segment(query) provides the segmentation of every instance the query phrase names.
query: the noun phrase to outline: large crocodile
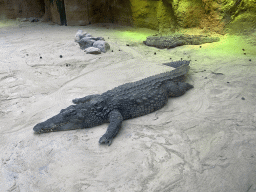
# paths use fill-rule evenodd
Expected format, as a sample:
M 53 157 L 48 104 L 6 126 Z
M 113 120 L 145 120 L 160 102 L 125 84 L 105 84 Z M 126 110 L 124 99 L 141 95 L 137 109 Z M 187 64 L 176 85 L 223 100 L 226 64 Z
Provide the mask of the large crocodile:
M 93 127 L 105 123 L 109 123 L 106 133 L 100 138 L 99 143 L 111 144 L 113 139 L 117 134 L 121 126 L 123 120 L 134 118 L 148 114 L 162 108 L 168 101 L 168 97 L 175 97 L 183 95 L 189 89 L 193 88 L 193 86 L 187 83 L 182 82 L 190 67 L 189 66 L 190 61 L 183 60 L 164 64 L 175 68 L 174 70 L 153 76 L 134 82 L 121 85 L 100 95 L 101 94 L 90 95 L 85 97 L 72 100 L 75 105 L 72 105 L 60 111 L 60 113 L 45 121 L 36 125 L 33 129 L 36 133 L 42 133 L 54 131 L 60 131 Z

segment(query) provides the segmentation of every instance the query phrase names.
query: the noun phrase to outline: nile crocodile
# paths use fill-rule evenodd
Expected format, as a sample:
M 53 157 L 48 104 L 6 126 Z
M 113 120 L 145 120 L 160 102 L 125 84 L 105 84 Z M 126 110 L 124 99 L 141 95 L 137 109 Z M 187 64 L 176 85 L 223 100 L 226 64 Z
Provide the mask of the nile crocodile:
M 216 42 L 220 40 L 220 38 L 216 37 L 211 37 L 203 35 L 195 35 L 179 34 L 175 34 L 173 35 L 160 37 L 156 36 L 151 36 L 147 37 L 146 41 L 143 41 L 144 44 L 148 46 L 151 46 L 156 47 L 161 49 L 168 48 L 166 49 L 174 48 L 178 46 L 187 45 L 200 45 L 200 44 Z
M 175 97 L 183 95 L 189 89 L 193 88 L 193 86 L 187 83 L 182 82 L 190 67 L 189 66 L 190 61 L 183 60 L 164 64 L 175 68 L 174 70 L 153 76 L 134 82 L 121 85 L 102 94 L 91 95 L 81 98 L 77 98 L 71 101 L 75 104 L 61 110 L 60 113 L 45 121 L 36 125 L 33 129 L 36 133 L 42 133 L 54 131 L 60 131 L 93 127 L 105 123 L 109 123 L 106 133 L 100 138 L 99 143 L 104 143 L 110 145 L 120 129 L 123 120 L 134 118 L 145 115 L 160 109 L 168 102 L 168 97 Z

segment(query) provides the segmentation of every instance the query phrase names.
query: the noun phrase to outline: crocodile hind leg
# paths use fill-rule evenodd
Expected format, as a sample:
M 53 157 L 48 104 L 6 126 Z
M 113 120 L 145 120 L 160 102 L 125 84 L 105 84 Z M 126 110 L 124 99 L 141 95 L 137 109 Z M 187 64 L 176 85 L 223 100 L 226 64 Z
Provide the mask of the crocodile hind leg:
M 71 101 L 75 104 L 84 103 L 89 101 L 93 98 L 95 98 L 101 95 L 98 94 L 93 94 L 95 95 L 89 95 L 82 98 L 76 98 Z
M 104 143 L 109 145 L 110 146 L 114 137 L 116 136 L 118 132 L 121 127 L 121 126 L 123 119 L 122 115 L 121 114 L 118 110 L 113 110 L 109 115 L 109 121 L 110 123 L 105 134 L 100 138 L 99 142 L 100 144 Z
M 178 82 L 168 81 L 165 85 L 165 87 L 167 91 L 168 96 L 171 97 L 177 97 L 182 95 L 188 90 L 194 87 L 192 86 L 194 85 L 187 84 L 189 83 Z

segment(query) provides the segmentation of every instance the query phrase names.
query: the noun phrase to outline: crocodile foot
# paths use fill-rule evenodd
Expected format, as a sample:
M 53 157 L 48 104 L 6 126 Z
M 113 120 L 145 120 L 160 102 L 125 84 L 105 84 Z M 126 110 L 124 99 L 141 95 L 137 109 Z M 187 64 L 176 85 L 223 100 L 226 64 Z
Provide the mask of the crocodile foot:
M 112 143 L 113 138 L 109 138 L 104 135 L 100 138 L 99 143 L 101 144 L 105 143 L 103 144 L 108 144 L 109 147 Z

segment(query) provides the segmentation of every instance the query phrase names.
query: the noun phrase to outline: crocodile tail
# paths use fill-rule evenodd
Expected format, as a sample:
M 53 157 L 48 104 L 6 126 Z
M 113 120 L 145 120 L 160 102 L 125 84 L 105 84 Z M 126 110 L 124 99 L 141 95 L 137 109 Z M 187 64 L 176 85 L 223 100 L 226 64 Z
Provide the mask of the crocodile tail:
M 190 60 L 183 60 L 179 61 L 176 61 L 167 63 L 163 63 L 163 65 L 169 66 L 175 68 L 175 69 L 169 72 L 171 76 L 175 78 L 176 77 L 184 75 L 187 73 L 188 73 L 188 72 L 190 68 L 189 63 L 190 65 Z

